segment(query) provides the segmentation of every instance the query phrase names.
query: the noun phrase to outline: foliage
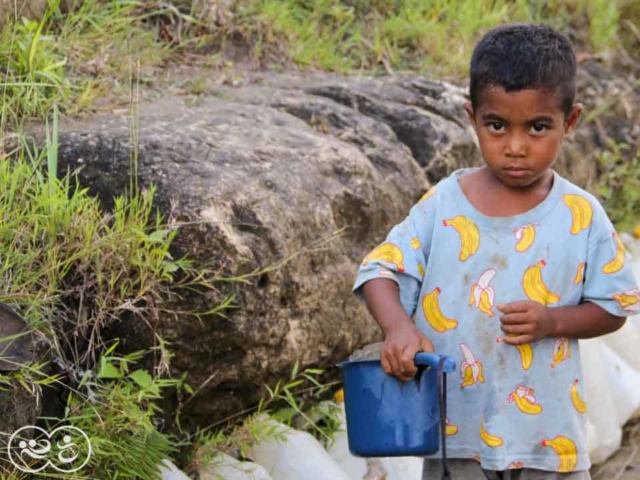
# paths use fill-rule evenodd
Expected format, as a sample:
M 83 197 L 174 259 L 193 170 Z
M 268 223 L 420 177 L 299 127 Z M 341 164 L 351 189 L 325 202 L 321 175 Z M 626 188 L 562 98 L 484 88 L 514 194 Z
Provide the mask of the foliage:
M 114 0 L 106 2 L 91 0 L 80 2 L 78 9 L 62 13 L 58 0 L 51 1 L 43 19 L 39 22 L 19 18 L 9 21 L 0 35 L 0 67 L 4 73 L 3 94 L 3 126 L 7 122 L 19 124 L 22 119 L 31 117 L 42 118 L 51 111 L 54 104 L 59 104 L 67 113 L 76 113 L 91 108 L 97 98 L 115 90 L 124 99 L 129 99 L 127 78 L 131 71 L 130 64 L 139 64 L 141 72 L 167 59 L 173 48 L 159 37 L 153 27 L 154 20 L 176 14 L 175 9 L 135 0 Z
M 340 407 L 332 402 L 322 401 L 339 382 L 322 382 L 323 370 L 310 368 L 300 371 L 298 362 L 296 362 L 288 379 L 281 379 L 272 387 L 264 385 L 265 393 L 257 406 L 202 429 L 193 435 L 193 452 L 190 468 L 197 471 L 199 465 L 211 465 L 221 451 L 244 459 L 252 447 L 265 441 L 278 442 L 286 440 L 283 425 L 305 431 L 313 435 L 326 446 L 330 445 L 341 426 L 339 418 Z
M 640 150 L 636 149 L 635 156 L 630 145 L 610 142 L 610 149 L 602 153 L 599 158 L 600 167 L 602 171 L 597 184 L 597 193 L 601 199 L 610 218 L 620 231 L 630 231 L 640 218 Z
M 133 180 L 130 191 L 116 198 L 113 212 L 105 212 L 98 201 L 79 186 L 71 174 L 58 176 L 57 119 L 55 114 L 53 123 L 46 131 L 46 148 L 39 151 L 23 139 L 0 165 L 0 247 L 0 301 L 12 306 L 21 313 L 38 343 L 49 347 L 47 358 L 52 358 L 61 374 L 50 376 L 51 366 L 39 362 L 0 377 L 0 389 L 18 384 L 42 398 L 42 389 L 45 385 L 58 387 L 67 401 L 67 408 L 59 418 L 47 421 L 80 427 L 90 437 L 94 450 L 89 467 L 96 479 L 157 479 L 160 460 L 169 457 L 179 445 L 177 439 L 163 433 L 154 422 L 159 410 L 155 403 L 166 389 L 185 388 L 184 380 L 166 378 L 171 356 L 162 339 L 156 336 L 156 346 L 152 350 L 153 375 L 141 368 L 131 369 L 144 356 L 139 352 L 120 357 L 114 353 L 117 344 L 106 347 L 101 333 L 104 327 L 127 316 L 129 321 L 146 322 L 164 312 L 158 299 L 170 300 L 180 288 L 210 288 L 210 277 L 205 269 L 195 271 L 187 260 L 172 258 L 169 248 L 178 230 L 153 211 L 154 188 L 139 192 Z
M 546 22 L 563 29 L 578 19 L 586 19 L 589 40 L 593 48 L 598 51 L 610 47 L 616 39 L 621 0 L 554 0 L 542 2 L 530 2 L 523 0 L 499 0 L 488 2 L 469 0 L 352 0 L 348 1 L 328 0 L 240 0 L 234 4 L 230 19 L 217 33 L 221 41 L 240 37 L 253 47 L 254 56 L 259 59 L 274 58 L 285 58 L 304 66 L 347 72 L 354 70 L 374 70 L 382 68 L 388 72 L 398 69 L 410 69 L 429 73 L 435 76 L 450 75 L 457 77 L 466 75 L 471 51 L 479 36 L 496 25 L 513 21 Z
M 180 380 L 156 378 L 143 369 L 130 370 L 143 356 L 145 352 L 137 352 L 120 357 L 113 353 L 118 343 L 114 343 L 111 347 L 102 353 L 97 371 L 93 370 L 85 372 L 76 390 L 68 393 L 65 422 L 83 430 L 91 440 L 93 451 L 89 464 L 83 470 L 82 474 L 90 474 L 92 478 L 128 478 L 153 479 L 159 478 L 159 464 L 177 450 L 177 439 L 158 431 L 154 422 L 160 410 L 155 402 L 160 399 L 163 390 L 180 386 Z

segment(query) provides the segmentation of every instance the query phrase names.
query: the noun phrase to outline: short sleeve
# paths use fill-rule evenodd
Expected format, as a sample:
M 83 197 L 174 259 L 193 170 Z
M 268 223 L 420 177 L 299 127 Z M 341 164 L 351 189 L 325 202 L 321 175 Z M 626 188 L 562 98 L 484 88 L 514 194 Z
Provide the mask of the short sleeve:
M 429 248 L 435 214 L 435 209 L 421 201 L 412 208 L 408 216 L 399 224 L 393 227 L 384 241 L 371 251 L 365 258 L 359 268 L 353 290 L 358 297 L 362 299 L 362 286 L 368 281 L 378 278 L 384 278 L 392 280 L 399 286 L 400 300 L 405 310 L 410 317 L 414 315 L 418 302 L 420 290 L 427 266 Z M 436 203 L 434 199 L 428 203 Z
M 620 238 L 603 210 L 593 219 L 600 224 L 595 225 L 592 234 L 594 240 L 589 240 L 585 273 L 585 281 L 583 289 L 583 300 L 594 303 L 613 315 L 621 317 L 627 316 L 640 312 L 640 291 L 636 280 L 629 264 L 630 258 Z

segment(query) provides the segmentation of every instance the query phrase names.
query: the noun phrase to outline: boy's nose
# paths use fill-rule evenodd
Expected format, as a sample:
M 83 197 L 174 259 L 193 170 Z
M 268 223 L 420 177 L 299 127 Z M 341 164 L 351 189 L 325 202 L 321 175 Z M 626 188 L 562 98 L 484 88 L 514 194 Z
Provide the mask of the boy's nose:
M 505 149 L 505 153 L 507 157 L 517 158 L 526 156 L 527 150 L 526 144 L 526 140 L 523 136 L 515 134 L 511 134 L 507 140 Z

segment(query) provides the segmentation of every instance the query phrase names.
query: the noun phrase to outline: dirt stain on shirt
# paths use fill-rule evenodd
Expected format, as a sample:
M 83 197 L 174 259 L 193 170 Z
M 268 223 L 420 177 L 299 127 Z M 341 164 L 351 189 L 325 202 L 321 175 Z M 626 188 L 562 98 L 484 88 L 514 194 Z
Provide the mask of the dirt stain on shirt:
M 498 269 L 504 270 L 508 268 L 508 261 L 507 257 L 496 253 L 491 259 L 492 265 Z

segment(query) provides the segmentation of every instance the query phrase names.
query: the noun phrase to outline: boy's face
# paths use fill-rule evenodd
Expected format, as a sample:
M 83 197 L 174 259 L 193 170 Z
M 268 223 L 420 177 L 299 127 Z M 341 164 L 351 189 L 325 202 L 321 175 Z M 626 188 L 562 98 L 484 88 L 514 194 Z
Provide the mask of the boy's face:
M 507 186 L 517 188 L 532 186 L 545 176 L 556 159 L 565 136 L 573 130 L 581 113 L 582 105 L 575 104 L 567 117 L 560 107 L 556 95 L 533 89 L 507 92 L 500 86 L 484 88 L 479 97 L 477 112 L 468 102 L 464 107 L 477 134 L 483 159 L 494 176 Z

